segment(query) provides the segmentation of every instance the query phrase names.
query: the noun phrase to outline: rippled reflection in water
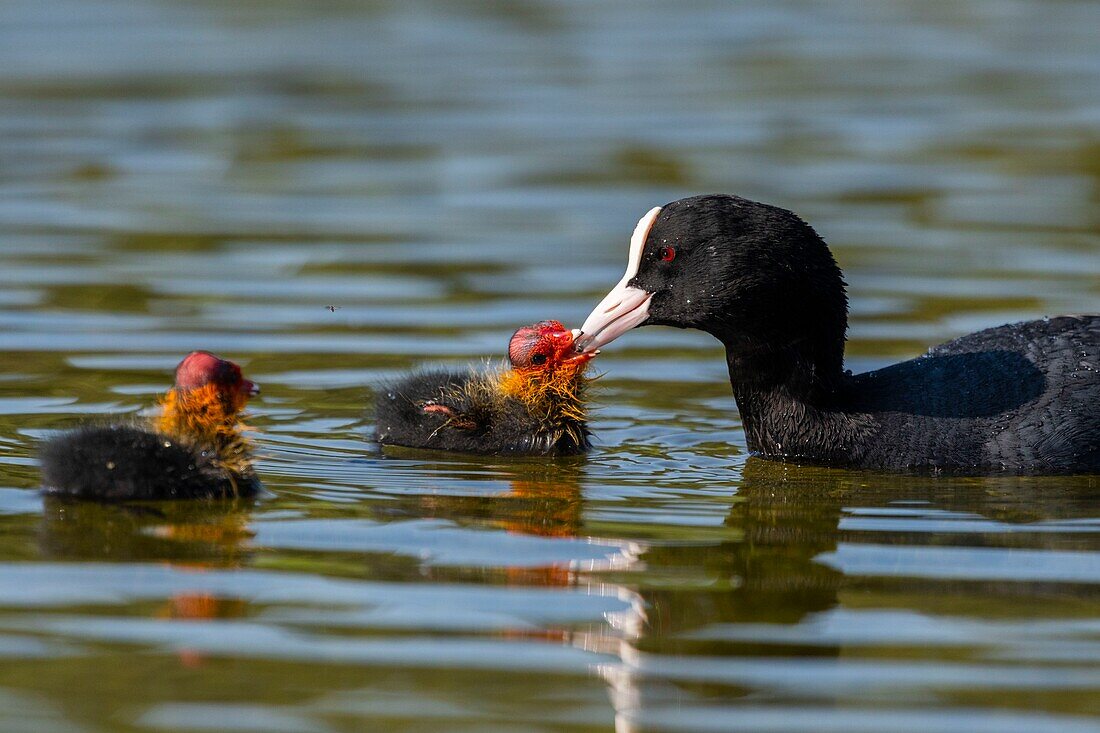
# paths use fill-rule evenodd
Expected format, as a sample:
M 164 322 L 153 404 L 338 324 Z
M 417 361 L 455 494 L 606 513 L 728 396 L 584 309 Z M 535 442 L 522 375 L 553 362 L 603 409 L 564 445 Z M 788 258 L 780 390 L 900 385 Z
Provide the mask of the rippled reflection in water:
M 1100 310 L 1100 50 L 1100 6 L 1090 2 L 770 2 L 747 8 L 723 2 L 270 2 L 11 0 L 0 7 L 0 725 L 5 731 L 545 731 L 1093 731 L 1100 717 L 1100 484 L 1097 479 L 921 479 L 780 466 L 747 458 L 720 352 L 705 335 L 652 328 L 628 335 L 600 357 L 596 451 L 581 460 L 510 461 L 379 450 L 367 441 L 369 386 L 424 362 L 467 363 L 500 353 L 515 326 L 546 317 L 576 324 L 621 273 L 629 231 L 647 208 L 694 192 L 731 191 L 798 210 L 831 242 L 846 272 L 852 303 L 848 366 L 857 371 L 883 365 L 968 330 L 1043 314 Z M 122 507 L 43 502 L 35 493 L 34 444 L 53 429 L 150 405 L 182 353 L 201 346 L 240 360 L 265 390 L 252 411 L 270 498 L 251 505 Z

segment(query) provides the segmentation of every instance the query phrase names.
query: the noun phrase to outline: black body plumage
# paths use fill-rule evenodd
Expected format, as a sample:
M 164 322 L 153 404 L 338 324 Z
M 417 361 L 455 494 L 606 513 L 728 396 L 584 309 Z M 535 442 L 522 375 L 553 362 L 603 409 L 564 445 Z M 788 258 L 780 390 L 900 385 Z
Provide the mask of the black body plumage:
M 253 496 L 261 489 L 258 479 L 252 474 L 236 475 L 223 468 L 210 453 L 137 425 L 88 425 L 65 433 L 47 442 L 40 453 L 44 492 L 50 495 L 84 499 L 119 500 L 209 499 Z
M 741 394 L 747 406 L 765 406 L 766 413 L 746 420 L 746 429 L 760 453 L 789 459 L 863 467 L 982 474 L 1003 472 L 1045 474 L 1100 472 L 1100 316 L 1067 316 L 994 327 L 942 344 L 921 357 L 870 372 L 842 376 L 834 392 L 823 394 L 818 409 L 787 396 L 771 402 L 764 393 Z
M 583 453 L 589 446 L 587 430 L 582 421 L 575 424 L 543 414 L 536 414 L 518 397 L 502 394 L 492 375 L 434 370 L 418 372 L 396 382 L 379 388 L 375 404 L 376 439 L 380 444 L 488 455 L 510 455 L 557 456 Z M 439 410 L 424 410 L 425 406 L 437 406 Z

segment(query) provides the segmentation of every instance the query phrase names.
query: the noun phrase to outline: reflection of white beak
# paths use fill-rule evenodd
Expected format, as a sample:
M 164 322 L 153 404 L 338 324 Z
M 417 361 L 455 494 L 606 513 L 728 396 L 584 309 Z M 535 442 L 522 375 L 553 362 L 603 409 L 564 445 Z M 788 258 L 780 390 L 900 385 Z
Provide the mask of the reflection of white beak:
M 651 294 L 621 282 L 601 301 L 588 317 L 581 328 L 582 335 L 577 342 L 577 350 L 590 351 L 598 349 L 645 321 L 648 316 Z
M 577 350 L 592 351 L 610 342 L 627 331 L 643 323 L 648 316 L 651 294 L 627 284 L 638 274 L 645 243 L 655 220 L 662 210 L 655 206 L 638 223 L 631 238 L 627 270 L 622 279 L 590 314 L 581 328 L 582 334 L 577 340 Z

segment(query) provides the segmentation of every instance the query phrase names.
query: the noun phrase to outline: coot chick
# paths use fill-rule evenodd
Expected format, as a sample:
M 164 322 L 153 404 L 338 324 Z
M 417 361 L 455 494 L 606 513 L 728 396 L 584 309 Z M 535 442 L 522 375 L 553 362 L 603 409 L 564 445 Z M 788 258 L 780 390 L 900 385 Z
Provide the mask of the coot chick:
M 848 306 L 842 274 L 825 243 L 812 228 L 790 211 L 729 195 L 705 195 L 682 199 L 646 213 L 632 236 L 627 274 L 586 319 L 578 345 L 586 350 L 601 347 L 637 325 L 663 325 L 704 330 L 724 344 L 730 377 L 750 450 L 763 457 L 786 461 L 861 468 L 985 474 L 1002 472 L 1047 474 L 1100 472 L 1100 315 L 1065 316 L 994 327 L 937 346 L 919 358 L 858 375 L 842 370 Z
M 161 414 L 149 420 L 109 425 L 85 425 L 54 438 L 44 445 L 40 453 L 44 491 L 51 495 L 106 500 L 207 499 L 252 496 L 261 489 L 252 467 L 252 450 L 239 417 L 249 397 L 258 393 L 258 386 L 243 377 L 239 366 L 203 350 L 190 353 L 176 368 L 174 387 L 160 400 Z
M 544 321 L 518 329 L 508 344 L 511 368 L 486 372 L 454 372 L 434 370 L 416 373 L 380 390 L 376 403 L 377 442 L 383 444 L 480 454 L 540 455 L 566 455 L 582 453 L 589 447 L 584 394 L 588 380 L 583 374 L 594 353 L 576 353 L 574 346 L 574 334 L 557 321 Z

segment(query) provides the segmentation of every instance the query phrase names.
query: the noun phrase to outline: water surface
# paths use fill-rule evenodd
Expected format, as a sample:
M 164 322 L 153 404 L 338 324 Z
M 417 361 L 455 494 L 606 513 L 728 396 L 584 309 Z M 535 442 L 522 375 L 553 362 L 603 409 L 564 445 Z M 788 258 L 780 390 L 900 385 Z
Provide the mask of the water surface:
M 719 349 L 704 335 L 652 328 L 627 335 L 600 357 L 594 452 L 581 460 L 519 461 L 380 451 L 369 442 L 369 387 L 423 363 L 468 364 L 502 352 L 514 327 L 549 316 L 575 325 L 621 273 L 633 224 L 649 207 L 700 191 L 732 191 L 797 210 L 827 238 L 845 269 L 852 302 L 848 367 L 873 369 L 974 329 L 1049 313 L 1100 311 L 1100 97 L 1099 6 L 1089 2 L 770 2 L 751 7 L 719 2 L 270 2 L 11 0 L 0 8 L 0 730 L 33 731 L 985 731 L 1032 733 L 1094 731 L 1100 721 L 1100 482 L 1094 478 L 910 478 L 776 465 L 748 457 Z M 35 445 L 77 420 L 140 412 L 154 401 L 182 353 L 206 347 L 240 361 L 265 390 L 251 411 L 270 499 L 242 505 L 126 507 L 45 503 L 36 495 Z

